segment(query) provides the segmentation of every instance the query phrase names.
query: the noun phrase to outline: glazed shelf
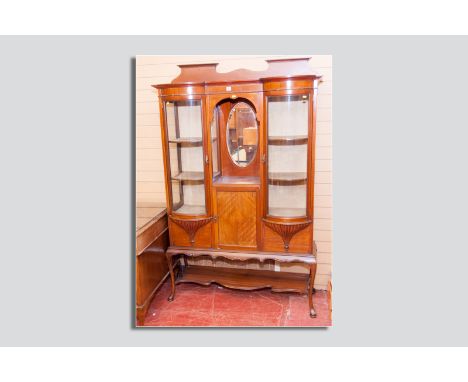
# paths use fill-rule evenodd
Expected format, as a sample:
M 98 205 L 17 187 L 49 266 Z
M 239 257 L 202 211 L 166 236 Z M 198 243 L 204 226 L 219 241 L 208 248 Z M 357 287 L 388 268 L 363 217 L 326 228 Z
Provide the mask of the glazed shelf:
M 307 172 L 269 172 L 268 175 L 268 183 L 272 185 L 299 185 L 307 183 Z
M 202 144 L 202 138 L 200 137 L 182 137 L 178 138 L 173 138 L 169 139 L 169 143 L 174 143 L 187 146 L 201 146 Z
M 268 215 L 270 216 L 279 217 L 302 217 L 306 216 L 306 208 L 299 208 L 277 207 L 270 207 L 268 211 Z
M 202 215 L 206 213 L 206 211 L 205 206 L 195 205 L 183 204 L 183 205 L 178 208 L 179 209 L 172 211 L 178 214 L 197 215 Z
M 204 173 L 202 172 L 195 172 L 191 171 L 193 172 L 182 172 L 176 175 L 171 177 L 172 180 L 184 181 L 188 181 L 203 182 L 204 180 Z
M 181 137 L 179 138 L 172 138 L 168 139 L 169 143 L 174 143 L 182 145 L 191 146 L 201 146 L 204 140 L 200 137 Z M 218 138 L 213 136 L 212 141 L 216 141 Z
M 268 144 L 273 145 L 300 145 L 307 144 L 308 142 L 308 136 L 306 135 L 293 135 L 289 136 L 269 136 L 268 139 Z

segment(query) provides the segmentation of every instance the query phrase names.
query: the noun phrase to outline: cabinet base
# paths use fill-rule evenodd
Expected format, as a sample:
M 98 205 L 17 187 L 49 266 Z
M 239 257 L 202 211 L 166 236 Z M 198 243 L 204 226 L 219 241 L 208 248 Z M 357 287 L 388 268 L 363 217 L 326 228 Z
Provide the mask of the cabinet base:
M 267 288 L 271 288 L 272 292 L 288 292 L 307 293 L 308 289 L 309 274 L 303 274 L 258 270 L 232 268 L 210 267 L 196 266 L 190 265 L 179 276 L 176 280 L 176 284 L 183 283 L 195 283 L 201 285 L 208 285 L 215 283 L 228 288 L 244 290 L 255 290 Z
M 291 292 L 304 293 L 308 295 L 310 317 L 317 317 L 313 304 L 313 288 L 316 270 L 316 248 L 314 243 L 314 252 L 309 254 L 290 254 L 256 251 L 251 252 L 229 251 L 213 249 L 201 249 L 177 247 L 170 247 L 165 251 L 171 277 L 171 293 L 167 300 L 174 301 L 177 283 L 194 283 L 202 285 L 208 285 L 215 283 L 232 289 L 253 290 L 269 288 L 274 292 Z M 281 262 L 299 262 L 309 265 L 309 274 L 302 274 L 286 272 L 277 272 L 266 270 L 241 269 L 237 268 L 207 267 L 192 265 L 188 266 L 187 257 L 197 257 L 199 256 L 208 256 L 214 259 L 219 257 L 243 261 L 255 259 L 261 262 L 268 260 L 273 260 Z M 177 279 L 173 267 L 173 257 L 182 258 L 184 266 L 179 268 Z

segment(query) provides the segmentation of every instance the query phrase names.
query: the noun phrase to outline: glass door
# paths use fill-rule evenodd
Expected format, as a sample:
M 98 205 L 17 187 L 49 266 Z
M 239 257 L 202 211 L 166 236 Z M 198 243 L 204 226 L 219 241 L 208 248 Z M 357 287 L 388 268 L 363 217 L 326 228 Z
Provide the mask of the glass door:
M 168 138 L 169 164 L 172 198 L 172 211 L 178 214 L 193 215 L 202 215 L 206 214 L 203 138 L 201 99 L 195 99 L 193 100 L 171 101 L 165 101 L 166 126 Z
M 309 107 L 310 97 L 307 93 L 298 95 L 267 96 L 268 138 L 268 198 L 267 215 L 283 218 L 307 217 L 307 184 L 308 178 L 307 171 L 309 135 Z
M 212 176 L 213 180 L 219 177 L 221 173 L 220 164 L 220 158 L 219 135 L 219 114 L 218 107 L 215 107 L 213 111 L 213 116 L 210 127 L 211 131 L 211 136 L 212 158 Z

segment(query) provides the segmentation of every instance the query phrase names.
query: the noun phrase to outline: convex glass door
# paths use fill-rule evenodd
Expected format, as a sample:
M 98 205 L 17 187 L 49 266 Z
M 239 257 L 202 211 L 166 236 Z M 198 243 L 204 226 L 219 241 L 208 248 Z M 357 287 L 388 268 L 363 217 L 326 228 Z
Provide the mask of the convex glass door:
M 285 96 L 267 96 L 268 109 L 268 215 L 272 216 L 292 218 L 297 217 L 305 217 L 307 213 L 307 164 L 309 136 L 309 95 L 289 95 Z
M 169 161 L 170 176 L 172 193 L 172 211 L 178 214 L 195 215 L 201 215 L 206 214 L 203 140 L 202 113 L 201 100 L 185 100 L 181 101 L 165 101 L 166 124 L 168 135 Z

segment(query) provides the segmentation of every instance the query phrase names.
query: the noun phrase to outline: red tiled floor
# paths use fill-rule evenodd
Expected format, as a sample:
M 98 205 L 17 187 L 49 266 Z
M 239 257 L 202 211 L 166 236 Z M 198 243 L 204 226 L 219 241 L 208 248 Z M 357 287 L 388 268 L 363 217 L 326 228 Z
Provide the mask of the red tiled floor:
M 308 296 L 291 293 L 273 293 L 268 289 L 256 291 L 241 291 L 224 288 L 214 284 L 208 287 L 191 284 L 177 284 L 175 300 L 171 302 L 167 301 L 170 291 L 170 282 L 166 281 L 153 300 L 145 320 L 145 326 L 193 326 L 197 327 L 212 326 L 219 327 L 242 326 L 268 327 L 275 326 L 323 327 L 332 325 L 329 317 L 326 291 L 317 291 L 314 295 L 314 306 L 317 313 L 317 318 L 310 318 L 308 308 Z

